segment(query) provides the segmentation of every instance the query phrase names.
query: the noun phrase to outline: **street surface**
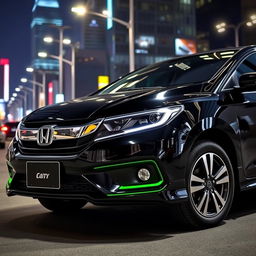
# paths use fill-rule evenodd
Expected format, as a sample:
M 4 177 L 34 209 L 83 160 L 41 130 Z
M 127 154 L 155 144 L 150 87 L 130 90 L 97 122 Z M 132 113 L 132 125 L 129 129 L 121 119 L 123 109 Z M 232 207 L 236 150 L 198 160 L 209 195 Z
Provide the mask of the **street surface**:
M 26 256 L 33 255 L 41 256 L 62 255 L 74 256 L 79 255 L 106 255 L 110 256 L 117 255 L 161 255 L 200 256 L 217 255 L 236 256 L 256 256 L 256 191 L 243 193 L 239 199 L 239 203 L 231 212 L 227 219 L 219 226 L 211 229 L 195 231 L 177 224 L 172 218 L 169 208 L 160 206 L 126 207 L 97 207 L 89 204 L 77 214 L 57 216 L 49 212 L 39 205 L 37 200 L 17 196 L 8 198 L 5 193 L 5 185 L 8 176 L 5 164 L 5 150 L 0 149 L 0 256 L 22 255 Z

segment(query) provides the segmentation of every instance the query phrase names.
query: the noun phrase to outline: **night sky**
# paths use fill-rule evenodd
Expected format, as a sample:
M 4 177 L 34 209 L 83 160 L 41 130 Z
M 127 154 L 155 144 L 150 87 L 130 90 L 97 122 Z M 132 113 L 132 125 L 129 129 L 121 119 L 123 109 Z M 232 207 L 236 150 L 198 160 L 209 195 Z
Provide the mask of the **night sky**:
M 31 59 L 31 36 L 30 25 L 32 17 L 32 8 L 35 0 L 1 0 L 0 7 L 0 58 L 10 58 L 10 86 L 13 92 L 16 86 L 20 84 L 19 79 L 26 74 L 25 68 L 30 65 Z M 71 7 L 78 0 L 59 0 L 60 3 L 61 13 L 65 25 L 67 24 L 76 27 L 73 22 L 77 22 L 69 11 Z M 71 37 L 76 37 L 75 33 L 78 31 L 73 30 Z
M 31 45 L 30 30 L 30 26 L 31 18 L 32 14 L 33 0 L 1 0 L 0 9 L 0 58 L 10 58 L 10 80 L 11 88 L 16 87 L 19 83 L 20 76 L 24 76 L 25 72 L 24 70 L 26 66 L 30 64 L 31 53 L 30 51 Z

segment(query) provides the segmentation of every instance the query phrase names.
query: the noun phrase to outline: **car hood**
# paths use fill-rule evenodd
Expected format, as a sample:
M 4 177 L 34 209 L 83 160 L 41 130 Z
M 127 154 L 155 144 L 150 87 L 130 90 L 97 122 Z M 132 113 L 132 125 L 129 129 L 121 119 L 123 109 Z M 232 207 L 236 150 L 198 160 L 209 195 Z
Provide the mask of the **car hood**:
M 176 104 L 180 104 L 180 102 L 189 99 L 202 96 L 201 92 L 202 84 L 189 84 L 187 85 L 182 85 L 163 89 L 163 88 L 135 90 L 111 94 L 102 95 L 98 94 L 75 99 L 74 100 L 52 105 L 47 106 L 36 110 L 27 116 L 23 121 L 23 122 L 28 125 L 48 123 L 46 124 L 57 123 L 82 123 L 108 116 L 118 115 L 126 113 L 130 113 L 145 110 Z

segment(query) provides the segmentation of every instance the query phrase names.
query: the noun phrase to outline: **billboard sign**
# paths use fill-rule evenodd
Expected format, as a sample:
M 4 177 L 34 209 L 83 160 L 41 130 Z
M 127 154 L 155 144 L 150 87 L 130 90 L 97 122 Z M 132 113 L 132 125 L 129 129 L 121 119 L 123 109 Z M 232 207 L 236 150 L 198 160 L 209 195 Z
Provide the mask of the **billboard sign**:
M 196 42 L 193 40 L 184 39 L 180 38 L 176 38 L 175 41 L 175 54 L 179 56 L 185 55 L 192 54 L 196 53 Z

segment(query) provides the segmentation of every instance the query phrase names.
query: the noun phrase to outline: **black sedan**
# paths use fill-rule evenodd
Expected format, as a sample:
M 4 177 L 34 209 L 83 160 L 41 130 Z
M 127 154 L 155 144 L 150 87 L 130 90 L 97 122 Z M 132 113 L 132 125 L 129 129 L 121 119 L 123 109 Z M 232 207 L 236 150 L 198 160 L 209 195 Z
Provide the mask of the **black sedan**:
M 184 221 L 195 226 L 213 226 L 222 221 L 229 212 L 236 191 L 256 188 L 256 47 L 249 47 L 220 50 L 169 60 L 143 68 L 131 73 L 89 96 L 41 108 L 33 112 L 23 119 L 19 125 L 14 139 L 8 148 L 7 163 L 10 176 L 6 189 L 9 196 L 16 195 L 29 196 L 38 199 L 47 209 L 57 212 L 62 212 L 80 209 L 88 202 L 98 205 L 107 205 L 159 203 L 172 204 Z

